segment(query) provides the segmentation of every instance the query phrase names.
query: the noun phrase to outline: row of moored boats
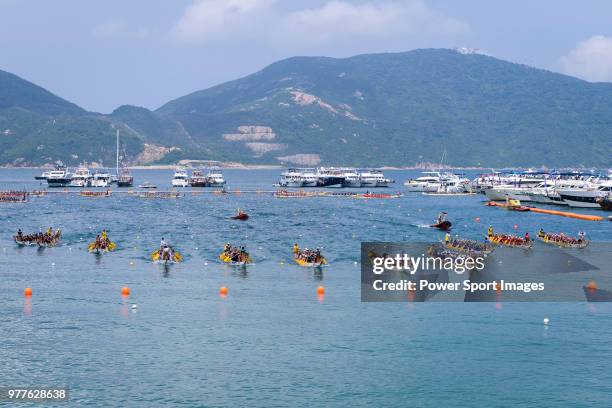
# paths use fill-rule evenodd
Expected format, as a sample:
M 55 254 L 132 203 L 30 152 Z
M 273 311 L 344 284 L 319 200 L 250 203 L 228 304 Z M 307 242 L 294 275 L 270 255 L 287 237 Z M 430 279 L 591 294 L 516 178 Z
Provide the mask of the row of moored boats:
M 38 180 L 45 180 L 48 186 L 53 188 L 66 187 L 84 188 L 89 187 L 98 187 L 105 188 L 116 183 L 119 187 L 131 187 L 133 184 L 133 177 L 127 169 L 122 169 L 116 174 L 112 174 L 104 170 L 97 171 L 92 173 L 88 167 L 84 166 L 77 167 L 74 171 L 69 171 L 65 166 L 57 166 L 55 169 L 43 172 L 40 176 L 34 178 Z
M 325 167 L 320 167 L 318 168 L 291 168 L 282 173 L 278 183 L 279 187 L 299 188 L 310 187 L 334 187 L 357 188 L 373 188 L 388 187 L 395 182 L 386 177 L 381 170 L 367 169 Z
M 568 206 L 572 207 L 612 209 L 612 181 L 609 177 L 587 173 L 570 172 L 566 173 L 545 173 L 525 172 L 508 174 L 497 173 L 486 175 L 482 175 L 474 181 L 476 188 L 492 201 L 518 200 L 522 203 L 527 202 L 542 204 L 551 204 Z

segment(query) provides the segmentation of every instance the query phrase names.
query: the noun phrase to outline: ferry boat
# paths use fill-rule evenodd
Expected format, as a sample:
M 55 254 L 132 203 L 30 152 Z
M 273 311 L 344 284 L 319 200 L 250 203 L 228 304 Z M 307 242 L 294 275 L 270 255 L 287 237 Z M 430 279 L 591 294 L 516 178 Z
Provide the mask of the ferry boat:
M 87 187 L 91 186 L 92 176 L 88 168 L 84 166 L 78 167 L 73 175 L 69 187 Z
M 174 176 L 172 180 L 172 186 L 175 187 L 188 187 L 189 185 L 189 179 L 188 175 L 186 171 L 182 169 L 176 169 Z
M 343 182 L 346 180 L 344 175 L 346 171 L 350 171 L 350 169 L 335 168 L 331 167 L 327 168 L 325 167 L 321 167 L 316 169 L 315 173 L 316 179 L 316 187 L 331 187 L 335 186 L 339 187 L 343 187 Z
M 127 168 L 122 168 L 119 175 L 117 178 L 117 186 L 120 187 L 132 187 L 134 179 Z
M 55 170 L 50 171 L 47 180 L 48 187 L 66 187 L 71 183 L 72 177 L 72 173 L 68 172 L 66 168 L 62 166 L 58 166 Z
M 104 188 L 109 186 L 111 178 L 110 174 L 106 172 L 96 172 L 91 180 L 90 185 L 93 187 L 100 187 Z

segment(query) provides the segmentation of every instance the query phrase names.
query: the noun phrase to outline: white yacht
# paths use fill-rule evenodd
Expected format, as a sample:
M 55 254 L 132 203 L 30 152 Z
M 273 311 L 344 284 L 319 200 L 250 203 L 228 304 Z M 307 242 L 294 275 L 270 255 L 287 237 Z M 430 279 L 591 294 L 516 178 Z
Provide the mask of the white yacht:
M 189 177 L 187 173 L 184 169 L 178 168 L 177 168 L 174 174 L 174 176 L 172 180 L 172 186 L 175 187 L 189 187 Z
M 66 168 L 62 166 L 58 166 L 56 169 L 49 172 L 46 179 L 47 181 L 48 187 L 64 187 L 68 186 L 71 182 L 72 178 L 72 173 L 68 172 Z
M 362 185 L 361 178 L 355 169 L 348 168 L 346 169 L 342 169 L 340 175 L 343 179 L 342 183 L 342 187 L 353 188 L 360 188 Z
M 408 192 L 430 192 L 437 191 L 441 184 L 441 174 L 438 172 L 423 172 L 424 175 L 415 179 L 410 179 L 404 182 L 404 184 Z
M 375 187 L 387 187 L 395 181 L 386 178 L 382 172 L 378 170 L 369 170 L 365 169 L 358 172 L 361 180 L 361 186 L 370 188 Z
M 206 176 L 206 183 L 208 187 L 223 187 L 226 183 L 226 182 L 223 175 L 221 171 L 217 169 L 211 169 Z
M 563 189 L 558 189 L 557 191 L 565 203 L 571 207 L 592 208 L 600 208 L 600 206 L 597 202 L 596 199 L 600 197 L 612 197 L 612 180 L 608 180 L 600 184 L 596 187 L 592 187 Z
M 90 183 L 92 187 L 108 187 L 111 182 L 111 175 L 107 172 L 96 172 L 93 176 L 93 177 Z
M 280 187 L 288 187 L 299 188 L 304 187 L 304 181 L 302 177 L 302 173 L 300 169 L 291 168 L 286 171 L 282 173 L 278 183 Z
M 86 166 L 79 166 L 76 170 L 73 175 L 70 183 L 70 187 L 87 187 L 91 186 L 92 176 L 89 170 Z

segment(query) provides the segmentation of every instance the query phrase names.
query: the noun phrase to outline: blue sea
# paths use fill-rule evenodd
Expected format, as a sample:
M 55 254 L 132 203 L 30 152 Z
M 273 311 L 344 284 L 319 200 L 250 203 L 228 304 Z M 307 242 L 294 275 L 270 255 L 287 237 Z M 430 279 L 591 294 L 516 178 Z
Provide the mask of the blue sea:
M 279 170 L 225 170 L 228 188 L 242 194 L 189 194 L 177 200 L 149 200 L 118 193 L 107 199 L 61 194 L 33 197 L 28 204 L 0 204 L 0 386 L 70 387 L 70 403 L 56 406 L 117 407 L 227 407 L 244 406 L 441 407 L 450 406 L 495 407 L 524 406 L 535 407 L 610 406 L 612 402 L 612 305 L 580 303 L 360 303 L 360 242 L 365 241 L 434 242 L 441 234 L 427 227 L 441 210 L 448 212 L 456 234 L 480 240 L 490 224 L 500 231 L 535 234 L 539 228 L 575 234 L 584 229 L 593 241 L 609 242 L 612 223 L 584 221 L 540 214 L 510 212 L 484 206 L 484 196 L 435 197 L 414 193 L 388 200 L 339 198 L 277 199 L 270 194 L 246 192 L 273 189 Z M 61 228 L 64 236 L 59 248 L 18 248 L 11 239 L 17 228 L 33 232 L 50 227 Z M 305 247 L 321 247 L 330 264 L 321 271 L 296 266 L 291 260 L 294 241 Z M 244 269 L 219 264 L 216 258 L 225 243 L 245 245 L 256 262 Z M 32 178 L 41 171 L 1 169 L 0 189 L 36 189 L 40 183 Z M 185 255 L 185 262 L 167 267 L 149 262 L 149 253 L 158 247 L 162 236 Z M 103 227 L 120 250 L 100 256 L 88 253 L 86 246 Z M 168 170 L 134 170 L 136 185 L 148 181 L 168 187 L 173 173 Z M 384 192 L 403 191 L 403 181 L 419 174 L 412 171 L 387 171 L 397 184 Z M 238 207 L 252 215 L 247 222 L 229 220 Z M 120 296 L 123 285 L 132 289 L 128 299 Z M 30 300 L 22 296 L 25 286 L 34 289 Z M 218 296 L 221 285 L 230 289 L 227 297 Z M 325 286 L 325 296 L 317 296 L 316 287 Z M 581 212 L 604 215 L 599 210 Z

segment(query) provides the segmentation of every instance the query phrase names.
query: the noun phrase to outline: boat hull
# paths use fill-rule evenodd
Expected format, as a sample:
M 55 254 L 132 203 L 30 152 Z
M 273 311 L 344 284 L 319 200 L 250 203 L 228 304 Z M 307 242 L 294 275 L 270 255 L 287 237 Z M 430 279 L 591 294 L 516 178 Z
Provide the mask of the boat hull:
M 69 186 L 71 182 L 71 178 L 59 178 L 55 179 L 47 179 L 47 181 L 48 187 L 52 188 L 56 188 L 65 187 Z

